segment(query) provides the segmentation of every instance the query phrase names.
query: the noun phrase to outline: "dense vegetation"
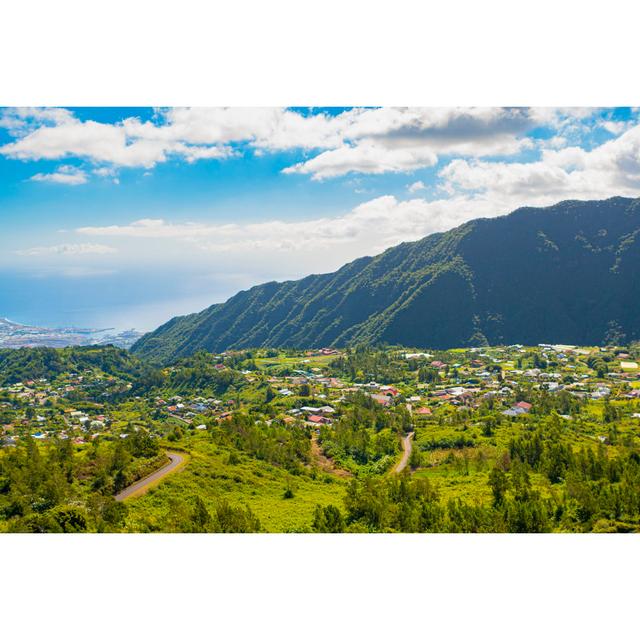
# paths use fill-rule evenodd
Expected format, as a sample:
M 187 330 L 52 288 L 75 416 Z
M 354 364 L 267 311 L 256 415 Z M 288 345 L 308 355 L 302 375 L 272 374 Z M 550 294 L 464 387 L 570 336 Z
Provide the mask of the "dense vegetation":
M 555 342 L 575 344 L 622 343 L 640 338 L 638 320 L 640 289 L 636 275 L 640 267 L 640 200 L 614 198 L 603 201 L 566 201 L 545 209 L 523 208 L 501 218 L 472 221 L 456 229 L 392 248 L 373 258 L 361 258 L 332 273 L 282 283 L 270 282 L 239 293 L 223 304 L 215 305 L 197 314 L 176 318 L 139 340 L 132 351 L 166 363 L 202 349 L 213 351 L 260 346 L 305 348 L 319 345 L 376 344 L 411 344 L 418 347 L 441 348 L 490 344 Z
M 80 374 L 88 370 L 97 371 L 105 375 L 115 375 L 131 380 L 140 376 L 147 371 L 142 362 L 123 349 L 111 346 L 100 347 L 88 346 L 83 347 L 49 348 L 45 347 L 12 349 L 0 349 L 0 385 L 24 381 L 30 379 L 46 378 L 54 380 L 61 374 Z
M 222 354 L 200 352 L 168 366 L 149 364 L 124 351 L 110 347 L 0 351 L 0 532 L 128 531 L 133 532 L 249 532 L 261 531 L 334 532 L 640 532 L 640 342 L 622 347 L 508 346 L 438 351 L 429 354 L 395 347 L 378 348 L 364 345 L 331 354 L 290 350 L 258 349 Z M 185 464 L 142 495 L 121 501 L 114 499 L 121 490 L 165 465 L 171 450 L 185 456 Z
M 408 474 L 352 481 L 342 507 L 333 505 L 315 511 L 312 529 L 319 532 L 357 531 L 450 532 L 509 532 L 513 533 L 562 531 L 569 532 L 617 532 L 638 531 L 640 524 L 640 453 L 635 449 L 615 458 L 610 458 L 603 444 L 597 450 L 582 448 L 575 452 L 563 439 L 556 427 L 547 432 L 544 428 L 512 440 L 508 448 L 512 453 L 501 458 L 488 474 L 487 485 L 491 492 L 491 500 L 484 503 L 470 503 L 458 498 L 443 499 L 435 483 L 425 478 L 413 478 Z M 543 492 L 532 485 L 532 475 L 540 472 L 551 483 L 548 491 Z

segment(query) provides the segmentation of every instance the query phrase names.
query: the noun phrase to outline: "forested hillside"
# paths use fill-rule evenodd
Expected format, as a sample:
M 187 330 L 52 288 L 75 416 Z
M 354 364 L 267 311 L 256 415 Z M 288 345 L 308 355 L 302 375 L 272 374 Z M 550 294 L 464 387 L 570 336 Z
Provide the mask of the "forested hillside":
M 575 344 L 602 344 L 610 340 L 625 341 L 640 338 L 639 305 L 640 284 L 635 276 L 640 268 L 640 199 L 614 198 L 603 201 L 566 201 L 545 209 L 523 208 L 501 218 L 475 220 L 445 233 L 433 234 L 417 242 L 400 244 L 377 256 L 358 259 L 335 272 L 282 283 L 271 282 L 242 291 L 223 304 L 215 305 L 197 314 L 175 318 L 135 343 L 132 352 L 166 362 L 202 349 L 219 352 L 232 348 L 263 346 L 304 348 L 313 346 L 387 343 L 432 348 L 508 343 L 565 342 Z
M 128 379 L 132 379 L 143 371 L 144 367 L 142 363 L 123 349 L 111 346 L 90 346 L 88 347 L 68 347 L 59 349 L 46 347 L 11 349 L 0 349 L 0 385 L 10 383 L 20 382 L 30 379 L 45 378 L 55 380 L 59 375 L 80 374 L 88 370 L 94 370 L 105 374 L 116 375 Z

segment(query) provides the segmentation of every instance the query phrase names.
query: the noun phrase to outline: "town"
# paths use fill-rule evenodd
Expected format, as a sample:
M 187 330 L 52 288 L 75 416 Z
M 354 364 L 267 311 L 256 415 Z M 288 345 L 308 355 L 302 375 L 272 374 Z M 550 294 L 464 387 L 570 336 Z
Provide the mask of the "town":
M 261 349 L 197 354 L 167 367 L 145 363 L 116 347 L 73 347 L 57 350 L 5 350 L 0 357 L 0 461 L 6 489 L 2 492 L 4 527 L 33 517 L 33 507 L 13 505 L 9 462 L 34 445 L 47 453 L 65 446 L 74 461 L 76 474 L 59 497 L 74 495 L 89 504 L 93 492 L 107 501 L 164 465 L 169 451 L 183 451 L 184 469 L 122 505 L 117 530 L 173 530 L 167 522 L 149 514 L 168 507 L 177 488 L 182 492 L 195 488 L 205 501 L 233 499 L 237 507 L 255 511 L 266 530 L 302 530 L 326 527 L 324 509 L 342 509 L 349 484 L 400 478 L 429 483 L 442 500 L 497 507 L 504 496 L 517 493 L 513 467 L 540 500 L 557 500 L 560 488 L 571 488 L 573 455 L 618 458 L 624 453 L 636 456 L 640 434 L 640 350 L 638 345 L 597 347 L 539 344 L 422 351 L 396 347 L 304 350 Z M 637 518 L 591 516 L 587 522 L 573 522 L 576 527 L 635 525 Z M 558 457 L 551 465 L 517 453 L 532 444 Z M 267 500 L 255 487 L 256 475 L 271 479 Z M 340 512 L 339 527 L 360 530 L 362 524 Z M 273 494 L 289 495 L 273 507 Z M 248 476 L 227 473 L 244 466 Z M 198 464 L 217 470 L 203 475 Z M 528 469 L 518 471 L 518 456 Z

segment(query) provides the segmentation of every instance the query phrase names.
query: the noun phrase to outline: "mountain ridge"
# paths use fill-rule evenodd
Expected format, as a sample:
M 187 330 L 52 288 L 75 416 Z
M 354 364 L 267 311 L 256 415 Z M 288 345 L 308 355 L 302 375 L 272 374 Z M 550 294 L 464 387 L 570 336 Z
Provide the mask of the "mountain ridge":
M 600 344 L 616 335 L 631 339 L 640 338 L 638 288 L 633 276 L 640 266 L 640 199 L 618 197 L 597 201 L 566 200 L 545 208 L 522 207 L 500 217 L 474 219 L 450 230 L 396 245 L 377 255 L 358 258 L 331 273 L 309 275 L 299 280 L 260 283 L 198 313 L 173 318 L 135 343 L 132 352 L 158 360 L 169 361 L 203 349 L 212 351 L 263 346 L 300 348 L 382 342 L 434 348 L 518 342 L 563 342 Z

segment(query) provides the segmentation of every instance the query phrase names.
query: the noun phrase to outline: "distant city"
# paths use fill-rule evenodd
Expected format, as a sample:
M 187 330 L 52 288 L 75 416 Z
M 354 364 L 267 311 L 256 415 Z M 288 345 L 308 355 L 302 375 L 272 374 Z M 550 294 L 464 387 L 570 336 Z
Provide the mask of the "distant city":
M 69 346 L 102 345 L 110 344 L 127 349 L 142 336 L 142 333 L 133 329 L 117 332 L 110 328 L 105 329 L 66 327 L 49 328 L 19 324 L 5 318 L 0 318 L 0 348 L 43 347 L 53 347 L 57 348 Z

